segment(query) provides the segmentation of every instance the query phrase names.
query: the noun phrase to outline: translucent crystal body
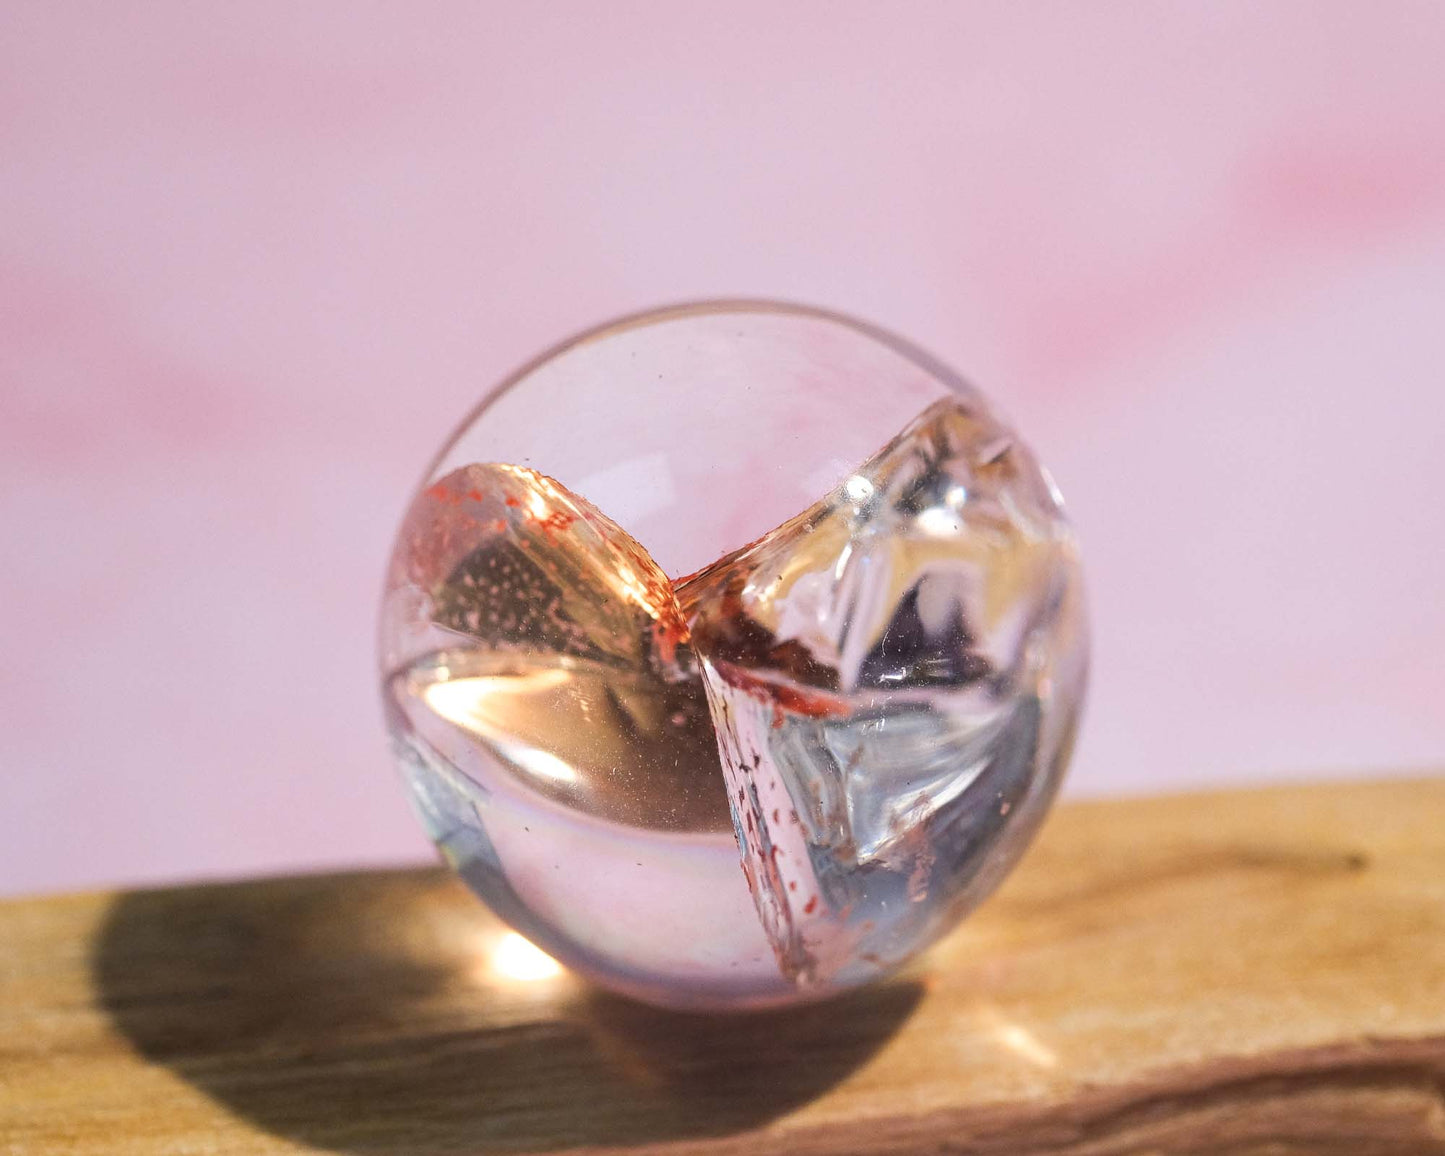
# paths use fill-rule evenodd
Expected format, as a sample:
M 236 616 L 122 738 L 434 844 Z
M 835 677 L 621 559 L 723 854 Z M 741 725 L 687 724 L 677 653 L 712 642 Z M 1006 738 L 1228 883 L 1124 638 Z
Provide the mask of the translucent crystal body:
M 594 334 L 527 371 L 470 420 L 411 504 L 393 555 L 383 616 L 383 685 L 396 752 L 420 814 L 445 856 L 503 917 L 565 963 L 616 989 L 672 1006 L 757 1006 L 825 995 L 893 969 L 954 924 L 999 882 L 1035 830 L 1067 761 L 1083 689 L 1087 642 L 1076 550 L 1056 492 L 1030 453 L 977 394 L 899 342 L 824 314 L 744 304 L 659 314 Z M 801 407 L 781 387 L 825 408 L 891 385 L 905 419 L 886 429 L 887 402 L 829 444 L 792 450 L 780 478 L 815 496 L 751 541 L 733 541 L 770 486 L 722 452 L 709 473 L 707 424 L 688 433 L 690 396 L 659 423 L 639 382 L 686 376 L 700 364 L 731 367 L 735 391 L 771 384 L 768 405 Z M 551 402 L 582 381 L 613 411 L 641 392 L 634 420 L 653 430 L 619 435 L 616 462 L 565 481 L 566 454 L 487 416 L 498 403 L 534 388 Z M 668 576 L 658 551 L 709 559 L 691 575 Z M 633 515 L 625 528 L 602 507 L 603 496 Z M 553 423 L 586 422 L 585 413 L 551 412 Z M 870 446 L 849 463 L 829 450 Z M 756 427 L 763 438 L 778 420 L 765 411 Z

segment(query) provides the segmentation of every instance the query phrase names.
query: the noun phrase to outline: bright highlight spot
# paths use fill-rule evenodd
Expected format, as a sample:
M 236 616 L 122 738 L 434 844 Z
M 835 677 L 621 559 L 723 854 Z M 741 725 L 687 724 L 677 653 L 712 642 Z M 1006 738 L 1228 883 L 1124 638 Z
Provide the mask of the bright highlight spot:
M 917 526 L 926 534 L 937 537 L 946 537 L 960 534 L 963 528 L 963 523 L 956 511 L 946 506 L 930 506 L 919 513 L 916 519 Z
M 575 783 L 578 777 L 575 769 L 564 760 L 547 752 L 533 748 L 516 745 L 509 745 L 503 749 L 510 760 L 535 776 L 561 783 Z
M 492 972 L 503 978 L 519 982 L 534 982 L 555 978 L 561 974 L 562 968 L 555 960 L 518 933 L 509 931 L 500 938 L 492 952 L 490 963 Z
M 1030 1063 L 1043 1068 L 1055 1068 L 1059 1061 L 1056 1053 L 1038 1040 L 1030 1031 L 1016 1024 L 1002 1024 L 995 1028 L 996 1037 L 1002 1045 Z

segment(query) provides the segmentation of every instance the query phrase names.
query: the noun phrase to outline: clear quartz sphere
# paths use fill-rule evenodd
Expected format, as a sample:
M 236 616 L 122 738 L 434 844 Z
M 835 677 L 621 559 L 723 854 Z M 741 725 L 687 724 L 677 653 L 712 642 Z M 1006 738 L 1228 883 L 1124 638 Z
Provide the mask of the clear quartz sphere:
M 834 314 L 765 302 L 680 307 L 625 319 L 560 346 L 492 391 L 441 452 L 411 502 L 391 556 L 382 611 L 381 675 L 392 746 L 418 813 L 446 859 L 502 918 L 560 961 L 603 986 L 652 1003 L 687 1008 L 755 1008 L 824 997 L 894 970 L 955 924 L 1001 881 L 1042 821 L 1070 754 L 1085 685 L 1088 643 L 1078 553 L 1056 489 L 1034 456 L 975 389 L 903 340 Z

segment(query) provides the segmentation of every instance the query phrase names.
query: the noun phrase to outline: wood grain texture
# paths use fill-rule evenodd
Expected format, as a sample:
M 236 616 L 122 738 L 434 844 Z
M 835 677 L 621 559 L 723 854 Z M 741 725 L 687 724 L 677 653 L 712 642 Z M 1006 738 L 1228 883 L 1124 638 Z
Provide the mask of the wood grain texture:
M 498 975 L 495 960 L 505 933 L 447 874 L 432 870 L 326 876 L 0 904 L 0 1151 L 9 1156 L 330 1152 L 394 1154 L 591 1151 L 717 1154 L 925 1153 L 1099 1156 L 1128 1153 L 1445 1154 L 1445 781 L 1303 788 L 1063 806 L 1006 888 L 910 975 L 830 1004 L 785 1014 L 719 1020 L 654 1012 L 591 992 L 568 976 L 525 981 Z

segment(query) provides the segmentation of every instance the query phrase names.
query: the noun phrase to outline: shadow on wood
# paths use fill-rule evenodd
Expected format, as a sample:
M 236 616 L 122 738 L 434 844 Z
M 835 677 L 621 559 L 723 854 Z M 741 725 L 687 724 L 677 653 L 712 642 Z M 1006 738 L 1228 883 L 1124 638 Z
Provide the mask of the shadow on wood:
M 121 1033 L 150 1061 L 165 1066 L 250 1122 L 287 1139 L 336 1151 L 409 1154 L 465 1150 L 516 1152 L 580 1146 L 636 1144 L 731 1134 L 759 1126 L 821 1093 L 866 1060 L 908 1016 L 921 994 L 915 985 L 899 982 L 811 1008 L 737 1018 L 687 1016 L 657 1011 L 595 993 L 566 975 L 537 982 L 501 982 L 485 963 L 506 932 L 445 874 L 426 873 L 327 876 L 281 882 L 124 893 L 113 900 L 94 945 L 93 971 L 101 1004 Z

